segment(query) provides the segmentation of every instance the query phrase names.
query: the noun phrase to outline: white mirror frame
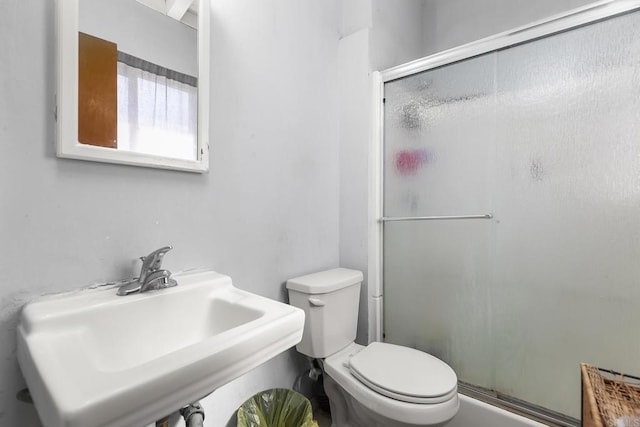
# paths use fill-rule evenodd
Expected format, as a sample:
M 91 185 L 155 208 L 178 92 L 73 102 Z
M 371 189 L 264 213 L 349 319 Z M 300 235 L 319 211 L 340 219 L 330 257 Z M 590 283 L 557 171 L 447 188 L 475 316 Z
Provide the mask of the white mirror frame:
M 79 8 L 79 0 L 56 0 L 57 46 L 57 85 L 56 106 L 57 134 L 57 157 L 176 170 L 203 173 L 209 170 L 209 86 L 210 48 L 210 7 L 209 0 L 200 0 L 198 18 L 198 89 L 197 134 L 198 160 L 179 159 L 83 144 L 78 142 L 78 56 Z

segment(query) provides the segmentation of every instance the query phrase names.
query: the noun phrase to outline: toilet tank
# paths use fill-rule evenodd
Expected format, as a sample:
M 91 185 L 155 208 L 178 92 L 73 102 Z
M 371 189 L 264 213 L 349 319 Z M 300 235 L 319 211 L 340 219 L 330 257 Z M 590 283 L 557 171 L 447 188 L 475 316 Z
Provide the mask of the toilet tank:
M 305 322 L 302 340 L 296 347 L 299 352 L 313 358 L 325 358 L 344 348 L 355 340 L 357 328 L 360 288 L 363 277 L 362 272 L 343 268 L 329 270 L 303 276 L 288 280 L 286 285 L 288 290 L 290 304 L 304 310 L 305 314 Z

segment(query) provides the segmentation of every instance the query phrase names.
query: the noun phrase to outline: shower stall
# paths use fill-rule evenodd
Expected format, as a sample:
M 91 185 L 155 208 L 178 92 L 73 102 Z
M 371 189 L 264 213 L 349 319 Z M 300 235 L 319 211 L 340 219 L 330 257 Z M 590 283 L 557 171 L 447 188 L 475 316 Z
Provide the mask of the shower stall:
M 382 72 L 379 85 L 381 197 L 379 221 L 384 340 L 429 352 L 451 365 L 467 388 L 571 424 L 580 414 L 580 361 L 631 374 L 640 375 L 640 6 L 639 1 L 602 1 L 580 9 Z

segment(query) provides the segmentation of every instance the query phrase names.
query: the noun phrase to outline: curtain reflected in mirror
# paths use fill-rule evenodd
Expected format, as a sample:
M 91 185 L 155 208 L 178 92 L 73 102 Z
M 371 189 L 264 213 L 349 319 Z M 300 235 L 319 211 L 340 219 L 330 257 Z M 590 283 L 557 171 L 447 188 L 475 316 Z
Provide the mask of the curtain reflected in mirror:
M 136 58 L 120 55 L 117 67 L 118 129 L 117 133 L 118 149 L 141 152 L 163 156 L 187 159 L 196 159 L 197 153 L 197 83 L 195 78 L 163 68 Z M 137 66 L 126 63 L 127 58 L 131 64 L 138 62 Z

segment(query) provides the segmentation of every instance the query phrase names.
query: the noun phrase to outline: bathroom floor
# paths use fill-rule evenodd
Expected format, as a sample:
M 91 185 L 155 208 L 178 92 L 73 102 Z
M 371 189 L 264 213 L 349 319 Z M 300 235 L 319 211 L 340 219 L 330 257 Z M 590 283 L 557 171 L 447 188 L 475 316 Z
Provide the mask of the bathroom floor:
M 313 414 L 314 418 L 318 423 L 318 427 L 330 427 L 332 422 L 330 413 L 322 409 L 318 403 L 316 399 L 311 399 Z

